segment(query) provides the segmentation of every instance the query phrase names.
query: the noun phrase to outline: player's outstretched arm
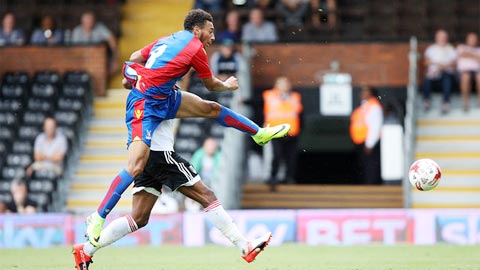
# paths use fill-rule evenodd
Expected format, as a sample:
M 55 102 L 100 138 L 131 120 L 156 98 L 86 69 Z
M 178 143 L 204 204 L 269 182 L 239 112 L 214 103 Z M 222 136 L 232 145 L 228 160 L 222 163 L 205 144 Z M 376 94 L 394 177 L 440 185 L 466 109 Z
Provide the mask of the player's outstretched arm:
M 223 81 L 219 79 L 214 76 L 210 78 L 202 79 L 203 82 L 206 88 L 210 91 L 230 91 L 237 90 L 238 88 L 238 82 L 236 77 L 232 76 Z
M 131 62 L 137 63 L 145 66 L 146 60 L 143 56 L 141 52 L 141 50 L 136 50 L 138 51 L 133 52 L 130 57 L 129 60 Z

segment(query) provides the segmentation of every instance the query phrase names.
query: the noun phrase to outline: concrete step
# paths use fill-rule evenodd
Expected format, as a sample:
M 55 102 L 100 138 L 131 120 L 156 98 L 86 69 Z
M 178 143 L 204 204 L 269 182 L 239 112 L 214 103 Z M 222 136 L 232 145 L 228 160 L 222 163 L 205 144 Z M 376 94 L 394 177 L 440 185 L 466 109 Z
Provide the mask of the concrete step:
M 472 126 L 474 125 L 452 127 L 439 125 L 437 126 L 427 126 L 421 127 L 417 129 L 417 136 L 468 136 L 480 136 L 480 126 Z
M 480 188 L 480 174 L 478 175 L 465 175 L 449 173 L 449 171 L 443 172 L 442 173 L 442 177 L 441 181 L 439 185 L 440 187 L 459 188 Z
M 438 141 L 430 140 L 426 140 L 422 141 L 417 141 L 416 148 L 416 152 L 480 152 L 480 139 L 478 142 L 464 141 L 446 141 L 438 144 Z
M 124 155 L 125 157 L 129 154 L 127 150 L 124 146 L 123 148 L 119 147 L 98 147 L 100 148 L 94 147 L 88 147 L 82 151 L 82 155 L 88 156 L 101 155 L 105 155 L 105 153 L 108 153 L 108 155 L 113 155 L 117 156 L 120 155 Z
M 476 173 L 479 168 L 480 170 L 480 158 L 459 158 L 455 159 L 449 158 L 434 158 L 431 156 L 416 156 L 417 160 L 419 158 L 431 158 L 435 160 L 438 164 L 441 167 L 442 171 L 447 170 L 453 170 L 461 173 L 464 172 L 467 174 L 470 172 Z
M 415 155 L 416 159 L 422 158 L 441 159 L 439 158 L 450 159 L 467 159 L 469 160 L 474 159 L 478 159 L 478 162 L 480 162 L 480 152 L 471 151 L 465 152 L 467 151 L 457 151 L 457 149 L 455 149 L 451 148 L 450 151 L 442 152 L 438 151 L 434 151 L 422 152 L 417 151 Z
M 125 139 L 105 140 L 94 139 L 88 140 L 86 141 L 85 146 L 87 149 L 92 148 L 97 148 L 95 149 L 102 148 L 106 150 L 104 151 L 107 151 L 112 148 L 126 149 L 126 136 Z
M 117 161 L 112 160 L 104 161 L 100 163 L 96 161 L 81 161 L 78 166 L 77 169 L 77 174 L 86 173 L 91 173 L 93 172 L 106 170 L 110 171 L 114 170 L 118 171 L 125 167 L 127 163 L 127 162 L 126 158 L 125 160 L 121 160 Z
M 469 191 L 459 192 L 440 191 L 435 189 L 435 190 L 423 192 L 424 191 L 416 191 L 412 193 L 413 207 L 418 208 L 453 208 L 451 207 L 460 208 L 480 208 L 480 191 L 467 192 Z

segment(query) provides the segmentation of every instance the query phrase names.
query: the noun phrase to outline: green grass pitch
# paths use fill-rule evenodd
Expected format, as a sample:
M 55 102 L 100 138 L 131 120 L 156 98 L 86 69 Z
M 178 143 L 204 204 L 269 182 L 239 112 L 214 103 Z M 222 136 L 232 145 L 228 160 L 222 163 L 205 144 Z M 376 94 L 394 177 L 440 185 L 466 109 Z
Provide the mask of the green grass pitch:
M 243 261 L 235 248 L 229 247 L 210 246 L 198 248 L 189 248 L 177 246 L 117 248 L 106 248 L 96 253 L 90 270 L 130 270 L 134 269 L 179 270 L 315 270 L 404 270 L 456 270 L 463 269 L 467 270 L 480 269 L 480 246 L 460 246 L 446 245 L 424 246 L 384 246 L 378 245 L 330 247 L 323 246 L 315 247 L 289 244 L 278 247 L 269 247 L 253 263 L 248 264 Z M 5 270 L 9 269 L 33 270 L 74 269 L 73 257 L 70 253 L 70 247 L 45 249 L 0 249 L 0 269 Z

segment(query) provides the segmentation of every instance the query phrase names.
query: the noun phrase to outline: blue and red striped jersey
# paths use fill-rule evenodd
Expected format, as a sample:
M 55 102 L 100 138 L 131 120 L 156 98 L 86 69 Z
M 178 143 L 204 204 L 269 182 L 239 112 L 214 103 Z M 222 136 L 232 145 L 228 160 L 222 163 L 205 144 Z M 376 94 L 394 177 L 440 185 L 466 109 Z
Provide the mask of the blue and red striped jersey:
M 166 37 L 161 38 L 144 47 L 141 51 L 142 56 L 147 60 L 145 66 L 135 63 L 128 64 L 138 73 L 138 79 L 134 89 L 145 95 L 154 97 L 167 95 L 171 94 L 174 84 L 193 67 L 197 71 L 199 78 L 211 78 L 212 74 L 208 62 L 208 57 L 201 41 L 190 32 L 186 30 L 183 30 Z

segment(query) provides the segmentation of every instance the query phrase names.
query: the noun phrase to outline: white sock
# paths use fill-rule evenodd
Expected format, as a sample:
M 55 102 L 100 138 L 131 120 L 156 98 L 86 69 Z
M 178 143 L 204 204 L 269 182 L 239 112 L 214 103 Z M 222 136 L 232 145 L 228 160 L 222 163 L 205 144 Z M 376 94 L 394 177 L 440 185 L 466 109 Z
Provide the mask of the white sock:
M 232 219 L 224 209 L 220 202 L 218 200 L 213 202 L 207 207 L 204 210 L 206 214 L 206 218 L 218 229 L 219 229 L 226 238 L 232 242 L 235 246 L 239 248 L 241 252 L 245 254 L 248 250 L 248 242 L 240 232 L 237 226 L 233 223 Z
M 106 227 L 102 231 L 100 235 L 99 243 L 98 247 L 93 246 L 90 242 L 86 242 L 84 246 L 84 251 L 87 255 L 92 256 L 96 251 L 113 243 L 120 239 L 126 235 L 137 230 L 138 226 L 130 215 L 123 216 L 125 217 L 118 218 L 113 221 Z

